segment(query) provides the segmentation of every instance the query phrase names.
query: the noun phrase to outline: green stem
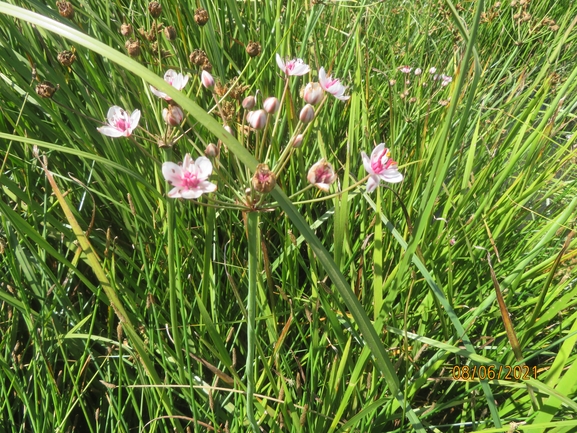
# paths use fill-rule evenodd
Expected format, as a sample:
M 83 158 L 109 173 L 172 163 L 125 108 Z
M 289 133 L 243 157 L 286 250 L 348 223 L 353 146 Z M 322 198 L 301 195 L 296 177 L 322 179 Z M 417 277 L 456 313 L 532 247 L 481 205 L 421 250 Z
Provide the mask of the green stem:
M 169 286 L 169 296 L 171 327 L 171 335 L 175 348 L 175 353 L 179 370 L 180 383 L 184 383 L 184 363 L 181 345 L 181 339 L 179 333 L 179 326 L 177 302 L 176 271 L 177 264 L 175 261 L 175 231 L 174 212 L 175 200 L 167 198 L 167 222 L 168 256 Z M 172 148 L 167 148 L 165 153 L 167 162 L 172 159 Z M 171 186 L 167 185 L 167 192 Z
M 247 317 L 247 344 L 246 375 L 247 385 L 246 389 L 247 397 L 247 403 L 246 407 L 248 420 L 254 433 L 259 433 L 260 430 L 254 416 L 253 405 L 254 383 L 254 352 L 256 340 L 255 337 L 255 313 L 256 303 L 258 251 L 259 243 L 258 213 L 254 212 L 248 212 L 248 245 L 249 249 L 248 266 L 249 268 L 248 273 L 249 279 L 248 294 Z

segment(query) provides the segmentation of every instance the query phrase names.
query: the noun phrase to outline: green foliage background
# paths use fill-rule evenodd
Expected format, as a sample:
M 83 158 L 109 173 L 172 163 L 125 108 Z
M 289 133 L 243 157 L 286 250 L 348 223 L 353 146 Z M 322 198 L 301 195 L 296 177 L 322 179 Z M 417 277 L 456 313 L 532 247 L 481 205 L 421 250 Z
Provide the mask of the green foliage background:
M 264 431 L 316 432 L 445 431 L 572 431 L 577 424 L 575 343 L 577 339 L 574 222 L 575 217 L 576 7 L 574 1 L 404 2 L 163 1 L 159 23 L 176 27 L 177 39 L 171 43 L 159 32 L 156 48 L 136 31 L 142 46 L 141 69 L 120 54 L 127 50 L 119 28 L 124 21 L 147 31 L 154 25 L 145 1 L 73 1 L 73 19 L 61 18 L 53 1 L 17 0 L 0 3 L 0 351 L 0 431 L 248 431 L 246 385 L 254 386 L 253 415 Z M 193 49 L 203 49 L 213 65 L 212 75 L 224 84 L 237 77 L 248 93 L 281 96 L 284 83 L 274 60 L 276 53 L 304 58 L 314 72 L 322 65 L 349 86 L 350 101 L 328 100 L 278 183 L 295 204 L 291 205 L 278 190 L 270 198 L 271 212 L 243 212 L 237 207 L 254 171 L 254 141 L 244 148 L 205 113 L 215 103 L 199 82 L 199 69 L 188 61 Z M 207 143 L 225 142 L 214 178 L 219 184 L 219 196 L 230 207 L 209 208 L 190 201 L 168 201 L 160 164 L 202 154 Z M 306 187 L 306 170 L 323 155 L 338 169 L 340 191 L 366 176 L 359 155 L 386 141 L 406 180 L 367 196 L 362 186 L 318 202 L 325 195 Z M 157 144 L 168 139 L 160 101 L 148 91 L 151 74 L 161 77 L 169 67 L 192 75 L 185 100 L 174 97 L 188 113 L 184 136 L 168 151 Z M 134 140 L 106 138 L 97 131 L 112 104 L 144 113 Z M 292 110 L 283 111 L 277 134 L 268 143 L 273 167 L 287 142 L 301 103 L 299 91 L 309 78 L 291 80 Z M 533 380 L 517 380 L 500 375 L 491 381 L 453 379 L 480 366 L 528 366 Z M 247 292 L 254 283 L 256 332 L 247 334 Z M 39 98 L 34 89 L 41 79 L 59 86 L 52 99 Z M 32 148 L 36 144 L 64 197 L 59 199 Z M 73 42 L 67 29 L 50 25 L 55 20 L 107 45 L 102 50 L 87 37 Z M 57 53 L 73 46 L 77 60 L 69 69 L 58 62 Z M 204 28 L 195 24 L 193 12 L 202 5 L 211 18 Z M 504 319 L 509 316 L 520 344 L 515 355 Z M 447 87 L 432 79 L 431 66 L 454 79 Z M 251 40 L 261 43 L 262 53 L 252 60 L 244 49 Z M 11 4 L 46 17 L 34 25 Z M 248 348 L 255 347 L 254 377 L 246 374 Z M 238 111 L 231 122 L 238 133 L 243 109 L 228 97 Z M 403 75 L 399 66 L 421 67 L 422 75 Z M 504 294 L 505 315 L 496 300 L 496 287 Z

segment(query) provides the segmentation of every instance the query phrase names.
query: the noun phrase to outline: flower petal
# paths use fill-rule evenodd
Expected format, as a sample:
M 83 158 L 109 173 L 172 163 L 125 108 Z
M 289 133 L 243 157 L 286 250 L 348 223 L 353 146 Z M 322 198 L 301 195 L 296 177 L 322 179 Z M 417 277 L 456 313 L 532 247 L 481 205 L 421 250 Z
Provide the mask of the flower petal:
M 132 132 L 138 125 L 141 115 L 141 114 L 140 110 L 136 109 L 135 109 L 130 116 L 130 131 Z
M 376 189 L 380 182 L 380 178 L 377 176 L 371 175 L 368 180 L 366 188 L 368 193 L 370 193 L 374 191 Z
M 381 173 L 379 177 L 383 180 L 390 183 L 398 183 L 402 181 L 404 177 L 396 168 L 394 169 L 389 168 L 382 173 Z
M 277 52 L 276 56 L 276 60 L 277 64 L 281 70 L 285 73 L 286 73 L 286 68 L 285 63 L 282 59 L 281 57 Z
M 368 174 L 373 175 L 374 175 L 374 173 L 371 166 L 369 157 L 367 155 L 363 150 L 361 153 L 363 164 L 364 167 Z
M 149 86 L 150 90 L 154 95 L 158 97 L 166 100 L 170 100 L 172 98 L 169 98 L 167 94 L 158 90 L 151 85 Z
M 98 127 L 97 130 L 104 135 L 111 137 L 120 137 L 125 135 L 124 132 L 114 127 L 110 126 L 101 126 L 103 127 Z
M 174 186 L 178 187 L 181 185 L 182 175 L 182 167 L 172 162 L 164 162 L 162 168 L 163 178 Z M 170 197 L 170 192 L 169 195 Z
M 198 177 L 201 179 L 207 179 L 212 173 L 212 171 L 213 167 L 211 162 L 208 158 L 204 157 L 200 157 L 196 159 L 195 164 L 198 170 Z

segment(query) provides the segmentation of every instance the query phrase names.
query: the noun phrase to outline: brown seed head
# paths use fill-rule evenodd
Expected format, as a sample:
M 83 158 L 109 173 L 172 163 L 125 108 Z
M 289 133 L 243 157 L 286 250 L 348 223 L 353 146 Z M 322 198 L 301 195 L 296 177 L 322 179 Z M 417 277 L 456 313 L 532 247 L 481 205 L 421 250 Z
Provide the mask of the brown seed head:
M 74 9 L 71 3 L 67 1 L 57 1 L 56 4 L 57 7 L 60 15 L 65 18 L 72 19 L 74 15 Z
M 159 2 L 154 1 L 149 3 L 148 7 L 149 13 L 150 13 L 152 17 L 157 18 L 161 15 L 162 11 L 162 7 Z
M 208 22 L 209 18 L 208 12 L 204 9 L 200 8 L 195 11 L 194 18 L 195 22 L 200 26 L 203 26 Z
M 177 36 L 175 28 L 172 26 L 168 26 L 164 28 L 164 34 L 167 39 L 171 41 L 175 40 Z
M 44 81 L 42 82 L 36 86 L 35 90 L 38 95 L 43 98 L 52 98 L 52 97 L 57 90 L 57 88 L 53 84 L 48 81 Z
M 189 59 L 191 63 L 197 66 L 201 66 L 206 62 L 208 62 L 208 58 L 206 54 L 203 50 L 199 49 L 196 49 L 190 54 Z
M 123 23 L 121 26 L 121 34 L 125 37 L 126 37 L 130 36 L 133 32 L 133 27 L 131 24 Z
M 261 52 L 261 45 L 257 42 L 250 41 L 246 48 L 246 51 L 250 57 L 254 57 L 258 56 Z
M 76 59 L 75 55 L 72 51 L 66 50 L 61 52 L 60 52 L 57 57 L 58 61 L 65 66 L 69 67 L 74 63 Z
M 140 42 L 137 40 L 132 40 L 130 39 L 126 41 L 125 46 L 130 57 L 138 57 L 140 54 Z
M 258 164 L 256 170 L 256 171 L 252 179 L 252 188 L 260 193 L 268 193 L 275 187 L 276 183 L 276 177 L 274 173 L 270 171 L 268 165 L 264 164 Z

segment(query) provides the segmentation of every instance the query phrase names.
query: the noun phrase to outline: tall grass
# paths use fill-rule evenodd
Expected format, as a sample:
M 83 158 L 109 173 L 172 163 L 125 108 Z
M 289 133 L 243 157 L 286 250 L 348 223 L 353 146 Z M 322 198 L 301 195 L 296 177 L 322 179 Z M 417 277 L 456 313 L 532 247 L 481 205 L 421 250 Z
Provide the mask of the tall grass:
M 162 15 L 152 18 L 146 1 L 72 2 L 75 12 L 71 20 L 60 16 L 54 2 L 14 0 L 0 3 L 0 323 L 1 431 L 288 431 L 292 432 L 469 431 L 572 431 L 577 425 L 575 414 L 577 316 L 575 310 L 575 124 L 577 75 L 574 2 L 330 2 L 162 1 Z M 298 93 L 322 66 L 348 86 L 349 101 L 328 98 L 305 133 L 303 146 L 293 151 L 271 194 L 256 195 L 250 182 L 259 161 L 276 168 L 296 128 L 303 101 Z M 242 107 L 230 94 L 215 97 L 200 84 L 200 69 L 188 59 L 193 49 L 205 50 L 217 82 L 247 86 L 243 94 L 283 98 L 283 107 L 264 133 L 247 132 Z M 194 201 L 168 199 L 161 163 L 201 156 L 209 143 L 219 144 L 221 153 L 213 162 L 217 192 Z M 358 182 L 367 177 L 360 156 L 385 141 L 405 178 L 401 184 L 384 184 L 371 194 Z M 97 132 L 112 105 L 143 111 L 140 126 L 130 138 L 109 138 Z M 337 169 L 338 179 L 328 194 L 307 186 L 307 170 L 323 156 Z M 188 116 L 180 127 L 167 127 L 161 114 L 167 103 L 150 93 L 149 84 L 169 94 Z M 275 63 L 275 55 L 303 58 L 313 72 L 289 80 L 284 100 L 285 79 Z M 130 60 L 119 27 L 131 23 L 142 54 Z M 161 78 L 169 67 L 192 77 L 181 94 Z M 40 98 L 35 88 L 45 80 L 59 87 L 51 98 Z M 66 67 L 56 59 L 62 50 L 73 50 L 77 61 Z M 200 5 L 208 11 L 209 23 L 200 27 L 193 16 Z M 220 111 L 235 108 L 227 122 L 236 136 L 224 132 Z M 251 41 L 260 43 L 263 52 L 251 59 L 245 49 Z M 170 42 L 161 31 L 172 24 L 178 37 Z M 147 32 L 157 27 L 156 41 L 149 41 L 137 29 Z M 495 373 L 491 380 L 478 380 L 487 370 Z

